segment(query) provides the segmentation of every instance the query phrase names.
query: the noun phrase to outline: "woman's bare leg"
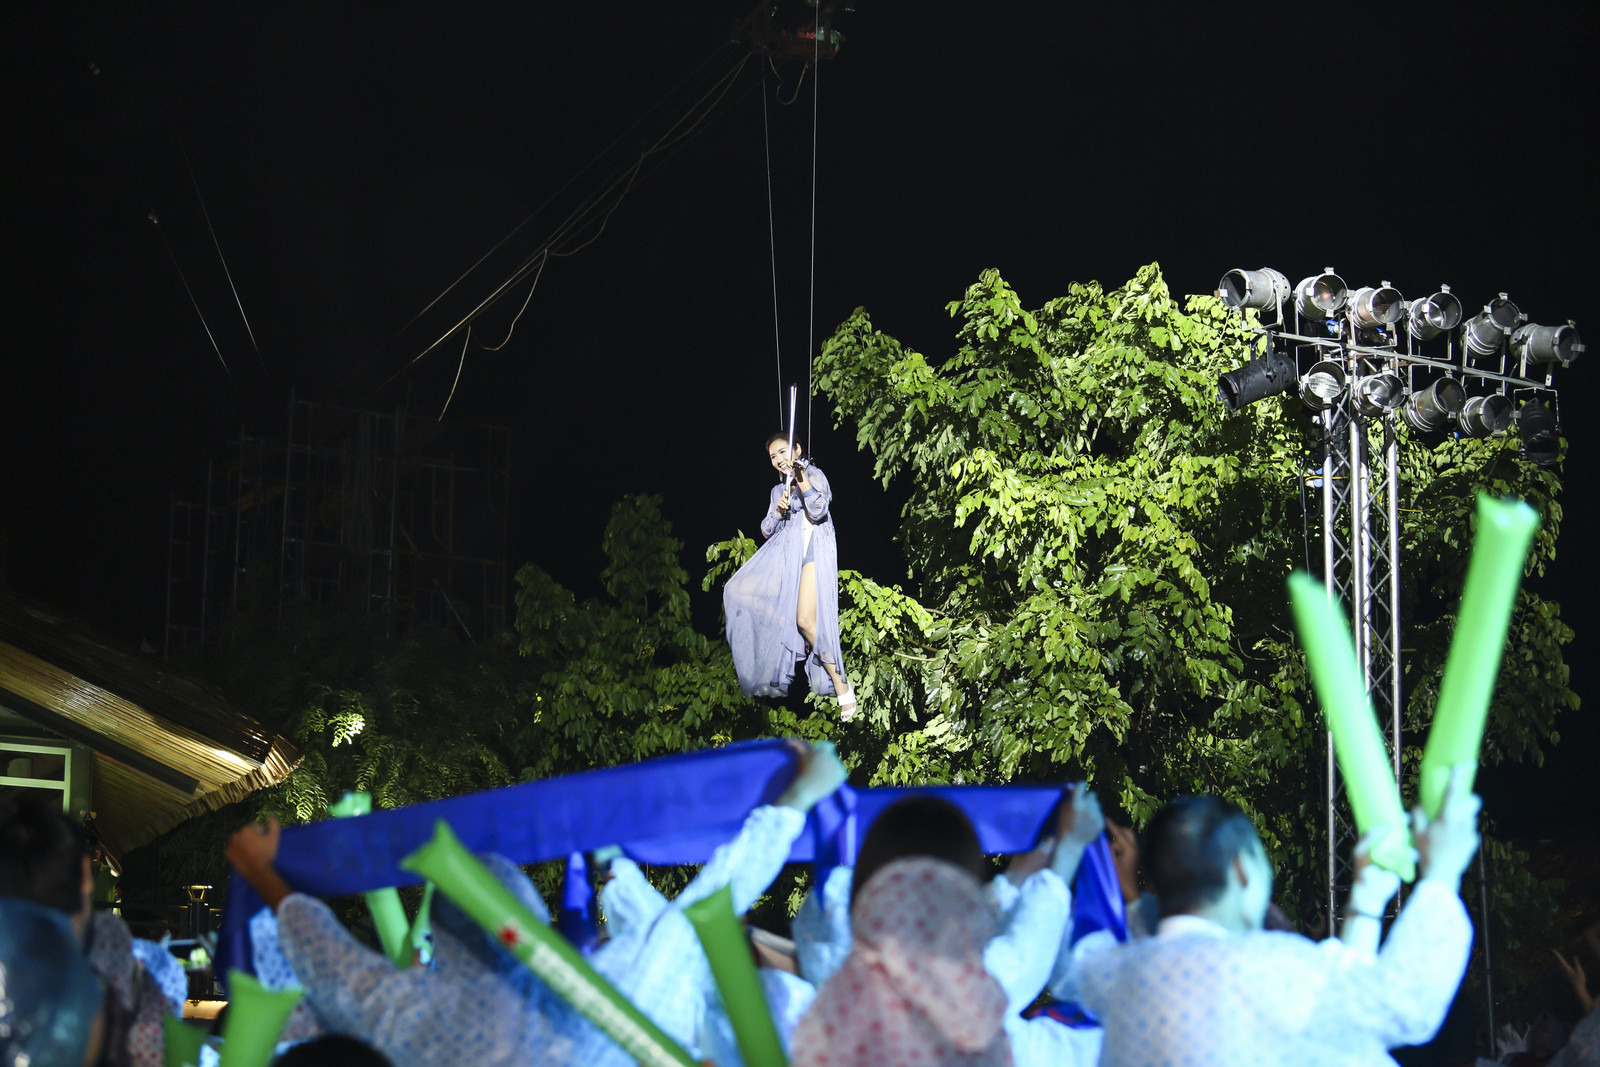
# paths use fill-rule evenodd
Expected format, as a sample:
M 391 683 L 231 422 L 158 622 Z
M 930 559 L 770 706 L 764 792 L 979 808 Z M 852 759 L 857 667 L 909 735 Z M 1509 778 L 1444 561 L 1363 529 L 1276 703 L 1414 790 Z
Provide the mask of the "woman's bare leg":
M 804 564 L 801 574 L 797 614 L 797 627 L 814 649 L 816 644 L 816 624 L 818 597 L 814 562 Z M 849 692 L 849 683 L 835 664 L 823 660 L 823 665 L 833 683 L 836 695 Z

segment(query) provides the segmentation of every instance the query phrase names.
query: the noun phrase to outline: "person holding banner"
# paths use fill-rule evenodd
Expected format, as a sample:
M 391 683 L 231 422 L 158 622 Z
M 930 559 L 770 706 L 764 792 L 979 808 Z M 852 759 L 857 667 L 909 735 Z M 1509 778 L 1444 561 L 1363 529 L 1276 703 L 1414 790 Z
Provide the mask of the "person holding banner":
M 1070 886 L 1089 845 L 1101 834 L 1104 820 L 1096 795 L 1081 785 L 1065 791 L 1054 825 L 1032 851 L 1013 856 L 1006 873 L 993 878 L 972 823 L 959 807 L 937 796 L 910 794 L 882 811 L 868 829 L 854 868 L 836 868 L 807 896 L 793 924 L 803 976 L 822 987 L 815 1006 L 794 1032 L 795 1063 L 836 1065 L 1009 1062 L 1018 1067 L 1071 1067 L 1095 1063 L 1099 1050 L 1099 1030 L 1075 1030 L 1048 1018 L 1024 1019 L 1021 1013 L 1044 988 L 1069 934 Z M 953 975 L 944 954 L 969 960 Z M 896 880 L 902 888 L 884 892 Z
M 730 579 L 724 589 L 726 631 L 741 689 L 747 696 L 780 697 L 786 695 L 795 673 L 795 662 L 803 660 L 812 693 L 837 696 L 841 720 L 848 721 L 857 713 L 856 697 L 846 675 L 840 649 L 837 548 L 830 483 L 821 470 L 807 460 L 792 431 L 771 433 L 765 442 L 769 461 L 782 477 L 769 493 L 769 507 L 760 527 L 766 543 Z
M 447 1063 L 485 1065 L 539 1063 L 615 1067 L 631 1062 L 621 1048 L 567 1004 L 452 902 L 436 893 L 433 903 L 434 966 L 400 969 L 385 955 L 357 942 L 324 902 L 293 890 L 274 867 L 281 829 L 273 818 L 265 828 L 253 823 L 235 833 L 228 848 L 228 859 L 276 914 L 278 941 L 318 1020 L 327 1030 L 367 1041 L 402 1067 Z M 731 887 L 735 908 L 747 911 L 777 875 L 806 824 L 806 812 L 843 783 L 847 773 L 828 742 L 810 746 L 794 742 L 803 751 L 793 778 L 773 803 L 755 808 L 732 840 L 718 848 L 688 887 L 670 902 L 652 892 L 638 894 L 638 913 L 588 959 L 593 968 L 675 1041 L 690 1047 L 698 1031 L 711 978 L 704 954 L 682 908 L 726 885 Z M 525 873 L 507 858 L 490 853 L 479 857 L 494 877 L 543 923 L 549 923 L 548 909 Z

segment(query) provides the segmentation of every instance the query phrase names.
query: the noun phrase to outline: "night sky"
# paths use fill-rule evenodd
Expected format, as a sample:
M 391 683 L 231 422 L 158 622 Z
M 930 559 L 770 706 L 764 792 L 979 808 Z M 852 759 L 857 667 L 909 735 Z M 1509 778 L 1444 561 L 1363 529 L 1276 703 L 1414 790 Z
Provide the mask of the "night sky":
M 438 414 L 457 371 L 460 335 L 412 362 L 741 54 L 727 39 L 744 3 L 372 5 L 27 2 L 0 6 L 0 525 L 9 584 L 132 641 L 160 642 L 167 497 L 200 493 L 207 455 L 222 458 L 239 433 L 280 434 L 290 395 Z M 937 360 L 952 351 L 953 327 L 942 306 L 995 266 L 1034 307 L 1088 278 L 1114 286 L 1155 260 L 1176 292 L 1210 291 L 1229 267 L 1274 266 L 1294 280 L 1332 264 L 1352 287 L 1389 280 L 1411 298 L 1448 281 L 1471 311 L 1503 290 L 1538 322 L 1568 320 L 1600 339 L 1596 116 L 1600 18 L 1594 5 L 1465 7 L 888 3 L 864 0 L 839 22 L 845 49 L 821 70 L 816 197 L 815 342 L 860 304 L 880 327 Z M 693 135 L 650 161 L 593 245 L 550 263 L 509 344 L 496 353 L 469 347 L 449 417 L 510 425 L 514 438 L 511 564 L 533 559 L 582 594 L 596 590 L 607 510 L 624 492 L 661 492 L 696 579 L 704 545 L 757 525 L 771 476 L 758 445 L 778 416 L 759 66 L 752 61 Z M 1600 456 L 1593 354 L 1559 375 L 1569 452 L 1561 557 L 1543 586 L 1579 634 L 1566 656 L 1586 700 L 1600 681 L 1595 543 Z M 784 381 L 805 379 L 813 84 L 788 108 L 769 100 Z M 892 537 L 901 498 L 871 482 L 870 463 L 819 400 L 811 445 L 836 485 L 842 564 L 888 582 L 904 578 Z M 1484 787 L 1523 832 L 1589 811 L 1600 735 L 1588 707 L 1560 724 L 1570 740 L 1545 773 L 1499 772 Z M 484 251 L 554 196 L 499 253 L 414 324 L 406 325 Z M 478 322 L 473 339 L 499 343 L 528 290 L 524 283 Z M 197 184 L 260 349 L 253 347 L 213 247 Z M 224 371 L 162 240 L 184 271 L 229 369 Z

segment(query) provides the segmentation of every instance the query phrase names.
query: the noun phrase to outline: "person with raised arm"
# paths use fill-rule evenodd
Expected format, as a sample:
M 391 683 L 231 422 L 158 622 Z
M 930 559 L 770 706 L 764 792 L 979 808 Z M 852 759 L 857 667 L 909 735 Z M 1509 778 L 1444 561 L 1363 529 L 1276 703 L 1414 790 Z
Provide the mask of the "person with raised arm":
M 1272 888 L 1272 867 L 1254 827 L 1240 809 L 1210 796 L 1181 797 L 1154 815 L 1146 831 L 1145 864 L 1162 916 L 1155 934 L 1083 960 L 1077 982 L 1084 1003 L 1104 1023 L 1103 1067 L 1170 1062 L 1199 1065 L 1392 1063 L 1386 1049 L 1429 1041 L 1442 1022 L 1464 973 L 1472 943 L 1472 925 L 1459 895 L 1460 878 L 1480 844 L 1476 825 L 1479 802 L 1467 786 L 1471 767 L 1457 767 L 1438 818 L 1430 821 L 1418 809 L 1413 818 L 1422 874 L 1380 949 L 1368 930 L 1348 928 L 1349 940 L 1317 943 L 1294 933 L 1263 930 Z M 1387 900 L 1357 899 L 1350 920 L 1373 923 Z
M 328 1031 L 367 1041 L 401 1067 L 446 1063 L 484 1065 L 541 1064 L 624 1065 L 632 1062 L 620 1047 L 546 987 L 505 948 L 441 894 L 433 900 L 434 966 L 399 969 L 387 956 L 358 942 L 322 901 L 294 891 L 274 868 L 280 829 L 274 818 L 265 827 L 250 823 L 232 836 L 227 857 L 276 914 L 277 940 L 321 1025 Z M 747 910 L 777 875 L 806 822 L 806 811 L 843 784 L 847 773 L 829 743 L 795 743 L 801 754 L 795 776 L 775 803 L 755 808 L 733 840 L 719 847 L 690 884 L 672 902 L 642 902 L 643 911 L 589 957 L 589 963 L 673 1039 L 692 1050 L 711 979 L 708 964 L 682 908 L 728 884 L 737 910 Z M 481 856 L 493 874 L 537 916 L 548 921 L 548 910 L 525 872 L 502 855 Z

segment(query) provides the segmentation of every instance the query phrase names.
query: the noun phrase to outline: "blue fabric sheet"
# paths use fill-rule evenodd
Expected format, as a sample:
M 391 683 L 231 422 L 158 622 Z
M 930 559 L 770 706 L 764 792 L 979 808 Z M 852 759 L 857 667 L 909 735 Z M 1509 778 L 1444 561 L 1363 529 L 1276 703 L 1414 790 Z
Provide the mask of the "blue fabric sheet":
M 471 852 L 496 852 L 524 865 L 618 844 L 637 862 L 648 864 L 702 864 L 718 846 L 734 838 L 751 810 L 776 800 L 792 777 L 798 758 L 791 744 L 780 740 L 760 740 L 522 784 L 413 806 L 284 829 L 275 866 L 290 887 L 318 897 L 333 897 L 419 881 L 397 863 L 432 837 L 434 820 L 445 818 Z M 1062 797 L 1058 786 L 947 786 L 856 790 L 846 786 L 814 808 L 788 859 L 827 867 L 853 863 L 863 831 L 884 808 L 906 794 L 937 794 L 960 806 L 972 820 L 985 853 L 1006 854 L 1032 849 Z M 219 974 L 231 967 L 252 970 L 248 921 L 264 904 L 246 881 L 232 878 L 219 939 Z M 1085 858 L 1084 870 L 1102 861 L 1107 869 L 1087 880 L 1120 901 L 1108 852 L 1098 861 L 1092 848 Z

